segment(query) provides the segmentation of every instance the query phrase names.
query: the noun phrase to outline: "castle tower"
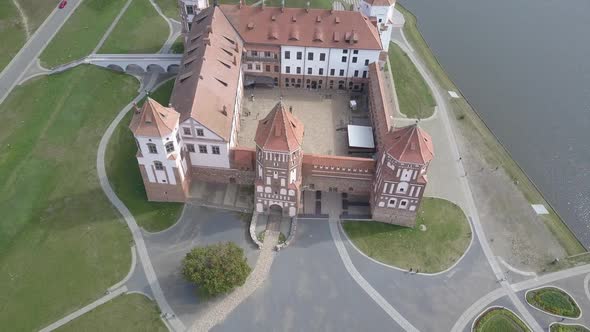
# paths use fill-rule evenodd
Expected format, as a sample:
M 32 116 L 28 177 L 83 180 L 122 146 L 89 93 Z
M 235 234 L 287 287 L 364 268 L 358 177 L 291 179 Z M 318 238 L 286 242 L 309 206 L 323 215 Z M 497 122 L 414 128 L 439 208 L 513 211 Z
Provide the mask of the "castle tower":
M 178 136 L 179 114 L 172 108 L 164 107 L 154 100 L 148 97 L 141 109 L 135 108 L 132 120 L 129 126 L 134 136 L 138 150 L 136 154 L 148 199 L 152 201 L 173 201 L 182 202 L 186 200 L 190 179 L 187 175 L 187 162 L 181 148 L 180 134 Z
M 182 27 L 182 32 L 185 33 L 189 31 L 193 21 L 194 17 L 201 11 L 209 6 L 209 0 L 177 0 L 179 9 Z
M 395 2 L 395 0 L 361 0 L 359 11 L 371 19 L 376 26 L 378 30 L 384 51 L 388 51 L 393 25 L 393 17 Z
M 384 141 L 384 148 L 378 156 L 376 177 L 370 201 L 373 219 L 377 221 L 411 227 L 415 225 L 416 214 L 423 196 L 427 182 L 427 169 L 434 155 L 434 151 L 431 136 L 415 124 L 405 127 L 399 128 L 387 134 Z
M 300 192 L 302 173 L 302 164 L 303 154 L 301 149 L 304 132 L 304 126 L 291 112 L 286 110 L 282 100 L 271 111 L 265 118 L 259 121 L 255 137 L 256 147 L 256 166 L 255 195 L 256 211 L 260 213 L 269 213 L 272 206 L 276 208 L 281 207 L 283 215 L 295 216 L 300 206 Z

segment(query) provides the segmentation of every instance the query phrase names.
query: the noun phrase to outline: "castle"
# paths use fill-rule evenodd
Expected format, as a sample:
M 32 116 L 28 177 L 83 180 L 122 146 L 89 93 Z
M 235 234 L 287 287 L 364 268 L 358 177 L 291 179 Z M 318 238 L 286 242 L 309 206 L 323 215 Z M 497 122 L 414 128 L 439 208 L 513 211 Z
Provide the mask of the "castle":
M 280 208 L 284 215 L 295 216 L 303 210 L 303 191 L 325 191 L 361 194 L 368 196 L 373 220 L 412 227 L 427 183 L 426 173 L 433 156 L 433 144 L 429 135 L 415 124 L 395 129 L 393 122 L 394 106 L 386 97 L 383 62 L 391 34 L 394 3 L 389 0 L 362 0 L 358 9 L 353 11 L 258 6 L 224 5 L 209 7 L 206 0 L 179 0 L 185 38 L 185 49 L 169 105 L 164 107 L 149 97 L 141 108 L 136 108 L 130 126 L 138 147 L 137 158 L 148 199 L 152 201 L 187 201 L 192 181 L 205 181 L 254 185 L 256 213 L 268 213 L 272 206 Z M 375 151 L 370 158 L 306 153 L 302 148 L 305 132 L 304 125 L 281 99 L 259 123 L 254 137 L 255 148 L 241 147 L 238 141 L 244 84 L 263 83 L 282 89 L 312 89 L 361 91 L 368 95 L 368 108 L 375 145 Z

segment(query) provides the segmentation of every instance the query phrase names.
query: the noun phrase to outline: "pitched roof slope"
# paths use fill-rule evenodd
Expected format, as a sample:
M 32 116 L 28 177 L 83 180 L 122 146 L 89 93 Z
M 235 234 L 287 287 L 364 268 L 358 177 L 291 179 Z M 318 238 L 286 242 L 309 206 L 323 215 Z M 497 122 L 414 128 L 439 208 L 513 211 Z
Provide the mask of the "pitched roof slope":
M 366 16 L 356 11 L 339 11 L 323 9 L 312 9 L 271 7 L 235 5 L 220 5 L 221 9 L 245 42 L 253 44 L 264 44 L 351 49 L 362 49 L 381 50 L 382 46 L 377 29 Z
M 264 119 L 259 121 L 255 137 L 255 143 L 261 148 L 276 151 L 294 151 L 300 148 L 303 142 L 304 128 L 303 124 L 292 114 L 286 110 L 282 101 L 279 101 Z
M 376 130 L 376 134 L 378 137 L 378 144 L 388 134 L 393 126 L 393 115 L 397 104 L 397 100 L 388 100 L 388 95 L 386 91 L 385 92 L 386 86 L 384 79 L 384 75 L 378 63 L 374 62 L 368 65 L 369 73 L 369 83 L 370 95 L 374 118 L 373 121 L 373 126 Z M 391 98 L 398 98 L 394 92 Z
M 242 42 L 233 28 L 218 7 L 209 7 L 195 16 L 185 44 L 185 51 L 171 97 L 171 104 L 181 114 L 180 121 L 192 118 L 225 140 L 230 141 L 232 121 L 237 95 L 238 85 L 242 84 L 239 80 L 242 52 Z
M 160 137 L 169 136 L 177 125 L 180 115 L 174 109 L 165 107 L 161 105 L 156 101 L 148 97 L 141 109 L 136 109 L 129 127 L 135 136 Z
M 431 136 L 426 132 L 417 126 L 417 123 L 406 127 L 399 128 L 388 134 L 386 141 L 387 153 L 397 160 L 401 162 L 419 164 L 425 164 L 431 161 L 434 156 L 434 151 Z

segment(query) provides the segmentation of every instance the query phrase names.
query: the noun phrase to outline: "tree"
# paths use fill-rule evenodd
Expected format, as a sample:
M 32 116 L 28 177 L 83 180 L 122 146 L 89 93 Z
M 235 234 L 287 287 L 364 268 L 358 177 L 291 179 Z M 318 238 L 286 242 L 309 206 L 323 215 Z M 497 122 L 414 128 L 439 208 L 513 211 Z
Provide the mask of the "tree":
M 182 271 L 185 278 L 189 281 L 197 285 L 202 292 L 206 295 L 213 296 L 231 291 L 238 286 L 243 285 L 251 270 L 248 264 L 243 250 L 231 241 L 226 243 L 219 243 L 203 247 L 197 247 L 188 252 L 182 262 Z

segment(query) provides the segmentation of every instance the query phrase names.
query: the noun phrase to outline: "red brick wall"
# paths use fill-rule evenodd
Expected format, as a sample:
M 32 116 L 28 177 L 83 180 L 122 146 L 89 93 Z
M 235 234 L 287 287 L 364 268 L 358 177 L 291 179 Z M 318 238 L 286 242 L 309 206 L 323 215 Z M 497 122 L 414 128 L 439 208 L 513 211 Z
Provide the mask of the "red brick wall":
M 340 192 L 352 192 L 361 194 L 365 194 L 371 191 L 374 178 L 374 173 L 375 161 L 372 159 L 341 156 L 331 156 L 304 154 L 302 171 L 303 175 L 303 185 L 308 189 L 324 191 L 336 190 Z
M 254 185 L 255 174 L 253 170 L 224 169 L 218 168 L 203 167 L 193 166 L 191 169 L 191 173 L 192 181 L 200 181 L 220 183 L 230 183 L 233 178 L 236 184 Z
M 175 173 L 177 184 L 175 185 L 149 182 L 144 164 L 139 166 L 147 196 L 149 201 L 176 202 L 185 202 L 188 195 L 188 190 L 190 183 L 189 179 L 183 183 L 180 182 L 180 177 L 176 168 Z

